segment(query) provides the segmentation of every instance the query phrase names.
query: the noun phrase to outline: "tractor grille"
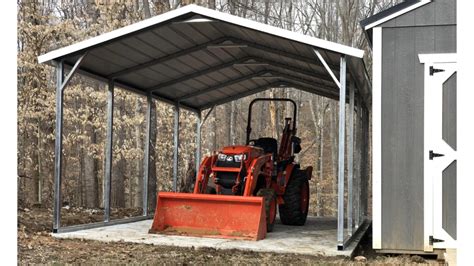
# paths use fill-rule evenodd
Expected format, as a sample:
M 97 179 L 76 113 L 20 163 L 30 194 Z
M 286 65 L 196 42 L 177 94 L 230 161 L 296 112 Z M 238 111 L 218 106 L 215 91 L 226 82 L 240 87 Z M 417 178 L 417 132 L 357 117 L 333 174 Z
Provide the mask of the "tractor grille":
M 225 188 L 229 189 L 233 187 L 237 178 L 237 174 L 239 173 L 233 172 L 217 172 L 216 174 L 217 182 L 215 182 Z
M 216 163 L 216 166 L 221 167 L 238 168 L 240 168 L 241 164 L 240 162 L 235 162 L 234 160 L 230 161 L 224 160 L 226 161 L 222 161 L 218 160 Z

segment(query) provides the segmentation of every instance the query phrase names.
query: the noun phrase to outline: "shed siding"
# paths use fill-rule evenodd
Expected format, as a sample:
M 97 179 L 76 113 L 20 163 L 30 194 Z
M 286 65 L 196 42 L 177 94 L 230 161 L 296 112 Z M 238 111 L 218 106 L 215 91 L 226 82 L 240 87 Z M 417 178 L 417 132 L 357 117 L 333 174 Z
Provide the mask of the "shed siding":
M 404 27 L 388 27 L 382 29 L 382 249 L 407 250 L 423 250 L 423 120 L 424 66 L 418 61 L 418 54 L 425 53 L 452 53 L 456 51 L 455 34 L 456 28 L 453 24 L 442 26 Z M 405 20 L 410 18 L 410 13 L 403 15 Z M 423 16 L 432 17 L 425 10 Z
M 456 25 L 456 0 L 436 0 L 419 8 L 418 8 L 386 22 L 380 25 L 382 27 L 405 27 L 420 26 L 443 25 Z

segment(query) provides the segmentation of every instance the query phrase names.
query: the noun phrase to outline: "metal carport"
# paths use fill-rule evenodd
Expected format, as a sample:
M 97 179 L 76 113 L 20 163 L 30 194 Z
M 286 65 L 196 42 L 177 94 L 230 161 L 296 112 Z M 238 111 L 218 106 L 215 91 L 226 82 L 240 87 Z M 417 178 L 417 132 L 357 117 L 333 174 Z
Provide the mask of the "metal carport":
M 367 213 L 367 197 L 361 181 L 353 178 L 354 131 L 353 118 L 355 109 L 363 124 L 361 154 L 363 168 L 361 177 L 367 179 L 368 133 L 368 121 L 371 98 L 370 83 L 362 57 L 364 52 L 358 49 L 296 33 L 194 5 L 193 4 L 39 56 L 39 63 L 47 63 L 56 66 L 57 76 L 56 103 L 55 188 L 53 232 L 63 232 L 149 218 L 147 207 L 147 194 L 150 133 L 150 109 L 152 98 L 175 105 L 173 184 L 176 191 L 178 160 L 179 109 L 184 108 L 196 113 L 201 121 L 201 111 L 243 97 L 274 87 L 291 87 L 338 100 L 342 103 L 339 108 L 338 225 L 337 233 L 338 249 L 343 249 L 357 229 L 365 220 Z M 63 99 L 64 91 L 75 72 L 108 83 L 107 129 L 104 186 L 104 222 L 78 226 L 60 227 L 61 199 L 61 186 Z M 148 96 L 147 139 L 145 143 L 143 216 L 126 219 L 110 221 L 110 190 L 112 151 L 114 86 Z M 345 102 L 349 102 L 349 119 L 347 152 L 345 140 Z M 200 122 L 198 122 L 196 160 L 199 164 Z M 344 199 L 345 179 L 347 183 L 347 203 Z M 345 172 L 346 154 L 348 167 L 347 180 Z M 65 68 L 72 69 L 65 78 Z

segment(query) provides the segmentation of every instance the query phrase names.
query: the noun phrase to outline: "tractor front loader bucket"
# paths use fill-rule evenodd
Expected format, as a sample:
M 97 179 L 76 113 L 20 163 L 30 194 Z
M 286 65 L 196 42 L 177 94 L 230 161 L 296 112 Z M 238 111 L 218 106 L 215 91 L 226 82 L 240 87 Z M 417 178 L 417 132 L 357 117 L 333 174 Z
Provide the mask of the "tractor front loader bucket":
M 225 238 L 255 240 L 259 240 L 264 238 L 266 234 L 266 221 L 264 199 L 261 197 L 251 197 L 205 194 L 178 193 L 168 192 L 159 192 L 158 199 L 154 219 L 150 233 L 160 233 L 164 234 L 198 236 L 217 238 Z

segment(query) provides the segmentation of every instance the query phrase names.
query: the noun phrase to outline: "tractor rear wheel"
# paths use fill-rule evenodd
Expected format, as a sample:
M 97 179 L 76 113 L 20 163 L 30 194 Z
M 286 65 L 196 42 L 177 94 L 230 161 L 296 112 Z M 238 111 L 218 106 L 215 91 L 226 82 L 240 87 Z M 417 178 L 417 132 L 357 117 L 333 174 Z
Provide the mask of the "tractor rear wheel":
M 267 189 L 261 188 L 263 189 L 259 189 L 256 195 L 259 196 L 264 197 L 265 203 L 266 218 L 267 226 L 267 232 L 272 232 L 273 230 L 276 218 L 277 207 L 276 194 L 274 190 L 272 189 Z
M 298 169 L 295 169 L 286 187 L 285 193 L 283 196 L 284 204 L 279 205 L 279 209 L 280 217 L 281 222 L 286 225 L 296 225 L 300 226 L 305 224 L 307 217 L 308 213 L 309 201 L 309 182 L 305 172 Z

